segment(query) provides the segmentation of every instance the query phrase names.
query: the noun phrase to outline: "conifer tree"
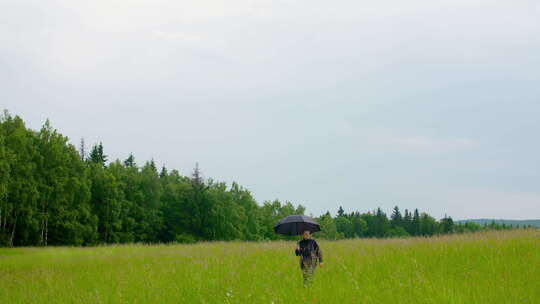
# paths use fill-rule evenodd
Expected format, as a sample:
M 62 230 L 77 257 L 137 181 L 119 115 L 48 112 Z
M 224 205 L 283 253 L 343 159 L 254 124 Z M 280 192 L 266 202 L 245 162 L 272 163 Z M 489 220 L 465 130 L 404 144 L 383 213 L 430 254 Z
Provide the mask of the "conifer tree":
M 391 223 L 393 227 L 403 227 L 403 219 L 399 209 L 398 206 L 395 206 L 392 212 L 391 219 Z
M 411 234 L 415 236 L 421 235 L 420 224 L 420 217 L 418 209 L 415 209 L 414 212 L 411 225 Z
M 134 155 L 131 152 L 128 157 L 124 162 L 124 166 L 126 167 L 130 167 L 131 168 L 136 167 L 136 164 Z

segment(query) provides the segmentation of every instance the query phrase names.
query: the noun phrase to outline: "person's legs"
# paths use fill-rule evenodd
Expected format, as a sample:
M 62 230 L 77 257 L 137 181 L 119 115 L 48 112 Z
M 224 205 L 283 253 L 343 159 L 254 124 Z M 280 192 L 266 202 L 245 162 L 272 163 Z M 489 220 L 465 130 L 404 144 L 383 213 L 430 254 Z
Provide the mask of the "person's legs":
M 311 266 L 309 271 L 308 280 L 308 284 L 311 284 L 313 280 L 313 278 L 315 271 L 315 266 Z
M 302 269 L 303 279 L 303 283 L 304 287 L 307 287 L 310 283 L 311 280 L 310 267 L 305 267 Z
M 305 287 L 306 287 L 311 284 L 313 275 L 314 275 L 315 270 L 315 266 L 314 264 L 307 261 L 303 263 L 302 262 L 302 266 L 303 282 Z

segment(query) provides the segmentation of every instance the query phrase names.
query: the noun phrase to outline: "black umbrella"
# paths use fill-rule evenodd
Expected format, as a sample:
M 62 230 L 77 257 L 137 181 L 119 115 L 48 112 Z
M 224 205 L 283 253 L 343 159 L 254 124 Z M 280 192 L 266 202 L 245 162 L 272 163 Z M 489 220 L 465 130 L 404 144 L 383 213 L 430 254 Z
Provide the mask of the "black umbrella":
M 303 231 L 308 230 L 312 233 L 315 232 L 320 231 L 320 225 L 312 218 L 308 216 L 300 215 L 292 215 L 281 219 L 274 227 L 274 231 L 277 233 L 287 235 L 302 235 Z

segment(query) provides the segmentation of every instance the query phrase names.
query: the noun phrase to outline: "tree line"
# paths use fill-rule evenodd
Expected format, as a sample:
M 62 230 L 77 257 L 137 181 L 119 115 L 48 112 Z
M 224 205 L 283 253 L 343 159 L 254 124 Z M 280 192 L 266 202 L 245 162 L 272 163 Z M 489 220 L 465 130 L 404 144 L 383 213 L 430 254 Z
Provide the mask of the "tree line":
M 165 167 L 158 169 L 152 159 L 138 166 L 133 153 L 124 160 L 109 161 L 101 142 L 88 149 L 83 139 L 77 148 L 46 121 L 39 131 L 29 130 L 21 118 L 4 111 L 0 118 L 0 246 L 71 245 L 87 245 L 140 242 L 146 243 L 189 242 L 204 240 L 262 240 L 291 239 L 274 233 L 273 227 L 280 218 L 293 214 L 305 214 L 305 208 L 301 205 L 294 205 L 290 202 L 268 201 L 258 204 L 249 191 L 236 183 L 229 184 L 203 178 L 198 164 L 189 176 L 182 175 L 178 170 L 170 170 Z M 415 210 L 412 214 L 406 210 L 403 217 L 396 206 L 390 220 L 380 209 L 362 214 L 355 212 L 346 214 L 341 207 L 337 216 L 333 218 L 329 212 L 317 218 L 322 226 L 322 232 L 318 233 L 323 238 L 334 239 L 356 237 L 380 237 L 428 235 L 478 230 L 477 224 L 454 225 L 451 218 L 447 217 L 439 221 L 428 215 Z
M 139 166 L 131 153 L 124 161 L 116 160 L 109 162 L 101 142 L 88 149 L 83 140 L 78 148 L 68 142 L 68 138 L 53 129 L 48 120 L 39 131 L 30 130 L 19 116 L 11 116 L 6 110 L 0 118 L 0 246 L 64 245 L 86 245 L 141 242 L 146 243 L 171 242 L 192 242 L 200 240 L 260 240 L 284 238 L 273 233 L 273 226 L 279 218 L 293 214 L 304 214 L 305 208 L 300 205 L 294 206 L 291 202 L 267 201 L 259 205 L 248 190 L 235 183 L 229 186 L 225 183 L 203 178 L 197 165 L 191 176 L 183 176 L 178 170 L 158 169 L 152 159 Z
M 337 239 L 366 237 L 385 238 L 389 237 L 430 236 L 444 234 L 474 232 L 485 230 L 499 230 L 521 228 L 534 228 L 531 225 L 522 227 L 495 223 L 494 221 L 482 225 L 473 222 L 455 223 L 451 217 L 445 215 L 441 220 L 437 220 L 425 212 L 421 212 L 417 209 L 410 211 L 407 209 L 402 213 L 398 206 L 394 207 L 390 216 L 389 216 L 380 208 L 364 213 L 356 212 L 346 213 L 340 205 L 336 217 L 332 217 L 329 211 L 318 218 L 322 232 L 318 233 L 320 237 L 328 239 Z

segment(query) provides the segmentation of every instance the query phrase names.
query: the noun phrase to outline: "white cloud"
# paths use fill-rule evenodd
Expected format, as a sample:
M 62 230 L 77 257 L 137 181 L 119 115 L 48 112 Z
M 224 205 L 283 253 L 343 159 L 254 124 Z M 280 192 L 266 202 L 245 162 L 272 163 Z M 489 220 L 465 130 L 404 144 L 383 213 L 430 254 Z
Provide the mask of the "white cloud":
M 441 202 L 446 206 L 446 210 L 449 215 L 453 215 L 454 219 L 481 218 L 527 219 L 540 218 L 540 194 L 529 192 L 512 192 L 495 189 L 484 189 L 480 188 L 466 189 L 457 189 L 437 189 L 438 197 L 433 197 L 432 200 Z
M 368 128 L 354 127 L 343 123 L 337 133 L 341 136 L 346 136 L 357 141 L 362 143 L 363 149 L 376 150 L 382 149 L 387 151 L 413 153 L 441 153 L 461 151 L 465 151 L 480 148 L 480 141 L 476 139 L 463 137 L 449 136 L 432 136 L 417 134 L 406 134 L 398 129 L 378 128 Z
M 404 136 L 402 137 L 392 137 L 381 140 L 383 144 L 387 144 L 396 148 L 407 151 L 432 153 L 441 152 L 449 152 L 459 150 L 464 150 L 478 147 L 480 142 L 469 138 L 437 138 L 425 136 Z
M 199 41 L 202 39 L 201 36 L 197 35 L 178 32 L 165 32 L 158 30 L 153 32 L 154 35 L 159 38 L 166 40 L 172 40 L 193 41 Z
M 108 1 L 103 0 L 89 1 L 58 0 L 49 2 L 15 4 L 0 8 L 10 14 L 0 14 L 4 29 L 0 29 L 1 48 L 12 48 L 9 44 L 17 34 L 17 50 L 53 78 L 60 77 L 62 81 L 86 83 L 113 75 L 124 83 L 140 86 L 149 80 L 132 71 L 133 67 L 141 67 L 156 75 L 196 87 L 279 87 L 284 85 L 321 87 L 333 85 L 349 77 L 368 83 L 374 82 L 374 78 L 395 69 L 399 71 L 414 67 L 417 73 L 431 66 L 504 65 L 510 56 L 519 60 L 524 44 L 538 45 L 538 24 L 540 17 L 533 1 L 504 2 L 491 0 L 473 1 L 433 1 L 417 0 L 408 2 L 389 0 L 378 2 L 339 1 L 331 4 L 325 1 L 275 1 L 223 0 L 179 1 L 166 0 Z M 184 71 L 191 76 L 176 80 L 169 69 Z M 161 60 L 167 61 L 168 65 L 162 65 Z M 417 61 L 427 63 L 416 66 Z M 190 48 L 187 52 L 178 47 Z

